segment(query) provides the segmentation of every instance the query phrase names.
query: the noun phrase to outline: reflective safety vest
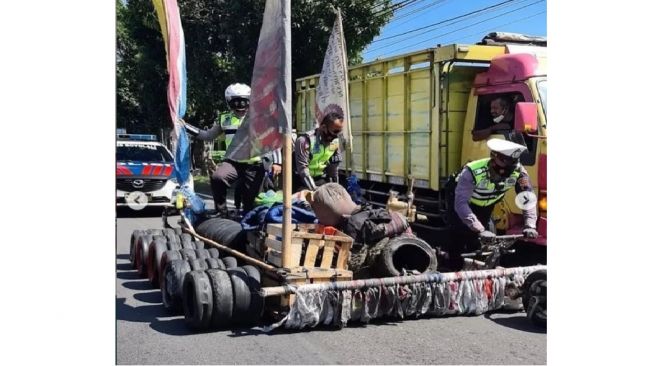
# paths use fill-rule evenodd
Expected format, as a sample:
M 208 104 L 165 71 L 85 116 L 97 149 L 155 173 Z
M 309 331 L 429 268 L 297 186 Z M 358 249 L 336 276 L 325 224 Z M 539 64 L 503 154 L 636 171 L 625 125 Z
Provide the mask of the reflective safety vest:
M 306 135 L 310 142 L 310 147 L 311 159 L 308 166 L 311 177 L 318 177 L 323 175 L 325 169 L 329 163 L 330 158 L 334 155 L 338 148 L 339 142 L 337 138 L 335 139 L 326 147 L 318 143 L 316 135 Z
M 240 119 L 230 112 L 220 114 L 220 119 L 219 123 L 225 135 L 225 145 L 227 150 L 231 143 L 239 127 L 242 122 L 242 119 Z M 244 160 L 239 160 L 238 162 L 253 164 L 257 163 L 261 161 L 261 157 L 255 157 L 250 159 Z
M 503 178 L 498 182 L 493 182 L 490 180 L 489 165 L 490 158 L 486 158 L 471 162 L 465 165 L 471 172 L 473 176 L 475 186 L 469 202 L 475 205 L 483 207 L 492 205 L 502 199 L 506 192 L 515 186 L 520 175 L 520 168 L 513 171 L 509 177 Z M 460 176 L 456 177 L 456 183 Z

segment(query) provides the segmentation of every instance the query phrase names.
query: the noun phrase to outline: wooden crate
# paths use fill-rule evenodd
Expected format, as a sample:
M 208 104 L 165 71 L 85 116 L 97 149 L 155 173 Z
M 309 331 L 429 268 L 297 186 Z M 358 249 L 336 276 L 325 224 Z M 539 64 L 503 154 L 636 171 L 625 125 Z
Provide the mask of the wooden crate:
M 334 229 L 328 234 L 324 234 L 326 228 L 322 225 L 314 224 L 292 224 L 291 249 L 292 253 L 290 263 L 283 263 L 282 246 L 283 229 L 281 224 L 270 223 L 266 225 L 265 240 L 259 249 L 264 255 L 264 260 L 269 263 L 278 267 L 289 269 L 285 284 L 291 284 L 296 285 L 337 281 L 348 281 L 353 279 L 353 273 L 347 269 L 353 239 L 339 230 Z M 283 307 L 290 305 L 294 300 L 294 294 L 281 297 L 279 304 Z M 274 283 L 270 283 L 267 285 L 280 285 Z
M 276 266 L 290 269 L 297 268 L 297 272 L 304 272 L 303 268 L 314 268 L 346 270 L 353 239 L 335 228 L 332 235 L 324 234 L 325 227 L 317 224 L 292 224 L 291 249 L 292 253 L 290 263 L 282 263 L 282 224 L 267 224 L 266 229 L 267 236 L 265 242 L 265 248 L 261 249 L 266 252 L 266 261 Z

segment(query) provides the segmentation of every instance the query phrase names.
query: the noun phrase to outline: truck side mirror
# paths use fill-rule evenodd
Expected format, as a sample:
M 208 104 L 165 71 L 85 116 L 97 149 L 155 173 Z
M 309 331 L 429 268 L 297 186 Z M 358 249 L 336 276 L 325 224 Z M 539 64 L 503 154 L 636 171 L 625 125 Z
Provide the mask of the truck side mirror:
M 537 107 L 536 103 L 528 102 L 517 102 L 515 109 L 515 121 L 514 128 L 516 132 L 525 133 L 537 132 Z

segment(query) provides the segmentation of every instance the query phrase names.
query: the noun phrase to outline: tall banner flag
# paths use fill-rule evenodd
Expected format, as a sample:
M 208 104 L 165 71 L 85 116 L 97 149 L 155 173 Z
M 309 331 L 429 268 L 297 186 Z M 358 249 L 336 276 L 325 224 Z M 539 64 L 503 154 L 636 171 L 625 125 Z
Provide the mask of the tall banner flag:
M 250 107 L 244 120 L 237 132 L 225 155 L 228 159 L 243 160 L 258 156 L 282 147 L 285 134 L 291 134 L 291 92 L 291 57 L 290 0 L 266 0 L 262 26 L 256 52 L 251 87 Z
M 175 175 L 181 186 L 190 179 L 190 145 L 184 128 L 179 121 L 186 113 L 186 88 L 187 84 L 186 73 L 185 43 L 178 5 L 176 0 L 152 0 L 159 21 L 166 50 L 169 79 L 167 95 L 169 111 L 174 131 L 172 138 L 172 145 L 175 157 Z
M 315 105 L 315 127 L 317 127 L 325 115 L 332 112 L 338 112 L 344 116 L 344 126 L 341 137 L 342 142 L 346 144 L 351 152 L 351 144 L 352 138 L 349 126 L 350 116 L 348 94 L 348 77 L 346 45 L 344 37 L 341 14 L 338 8 L 337 15 L 329 40 L 316 92 Z

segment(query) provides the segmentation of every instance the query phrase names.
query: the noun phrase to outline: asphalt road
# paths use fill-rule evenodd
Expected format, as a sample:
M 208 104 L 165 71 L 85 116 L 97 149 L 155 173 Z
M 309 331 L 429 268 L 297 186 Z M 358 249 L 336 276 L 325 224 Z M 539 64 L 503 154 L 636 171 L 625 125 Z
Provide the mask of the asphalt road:
M 121 364 L 545 364 L 547 360 L 547 340 L 546 331 L 533 326 L 526 318 L 523 312 L 490 314 L 468 317 L 426 318 L 399 321 L 395 320 L 376 321 L 368 325 L 352 324 L 341 330 L 325 327 L 293 332 L 282 330 L 267 334 L 255 329 L 240 328 L 196 334 L 186 328 L 183 316 L 171 316 L 162 305 L 160 290 L 152 288 L 148 281 L 139 277 L 129 262 L 129 238 L 134 229 L 161 228 L 160 213 L 149 211 L 137 214 L 120 215 L 117 219 L 116 296 L 116 363 Z

